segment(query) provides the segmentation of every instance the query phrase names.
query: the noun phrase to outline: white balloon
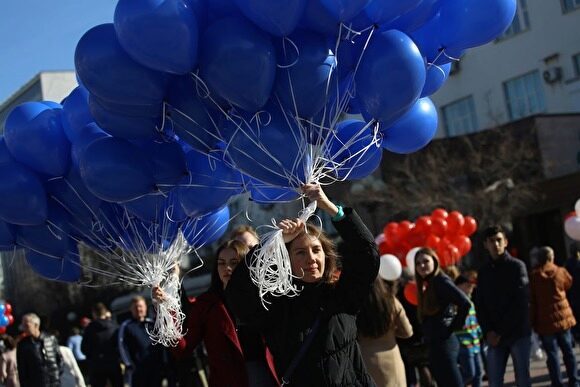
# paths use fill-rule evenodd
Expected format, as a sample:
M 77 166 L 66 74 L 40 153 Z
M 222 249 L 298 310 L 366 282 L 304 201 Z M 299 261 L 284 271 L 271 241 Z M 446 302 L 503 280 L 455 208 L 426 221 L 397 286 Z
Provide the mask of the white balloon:
M 415 247 L 411 249 L 410 249 L 407 254 L 405 258 L 406 265 L 409 270 L 413 276 L 415 273 L 415 256 L 417 252 L 422 247 Z
M 576 241 L 580 241 L 580 216 L 576 216 L 574 217 L 570 217 L 565 221 L 564 226 L 566 234 L 572 239 Z
M 402 272 L 402 268 L 401 264 L 399 260 L 396 256 L 389 254 L 385 254 L 380 257 L 379 276 L 383 279 L 389 281 L 393 281 L 397 279 L 401 276 Z
M 580 217 L 580 199 L 578 199 L 575 204 L 575 208 L 576 216 L 579 217 Z

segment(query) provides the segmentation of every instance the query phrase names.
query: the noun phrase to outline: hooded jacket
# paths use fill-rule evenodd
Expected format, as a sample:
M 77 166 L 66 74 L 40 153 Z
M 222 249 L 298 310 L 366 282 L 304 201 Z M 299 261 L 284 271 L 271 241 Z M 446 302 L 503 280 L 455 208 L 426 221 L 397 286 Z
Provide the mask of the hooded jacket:
M 561 332 L 569 329 L 575 325 L 576 321 L 569 303 L 566 297 L 566 292 L 572 285 L 572 278 L 566 269 L 559 267 L 552 262 L 548 262 L 533 271 L 531 277 L 531 304 L 530 318 L 533 329 L 540 335 L 549 335 Z
M 321 316 L 320 325 L 310 346 L 293 373 L 289 385 L 305 387 L 312 386 L 375 386 L 366 370 L 357 340 L 356 316 L 378 273 L 379 255 L 372 235 L 353 210 L 345 207 L 345 218 L 333 223 L 352 254 L 343 258 L 341 277 L 335 286 L 325 283 L 303 284 L 303 289 L 298 296 L 290 297 L 271 297 L 267 312 L 263 307 L 256 287 L 250 278 L 247 266 L 241 263 L 232 276 L 226 290 L 226 297 L 236 316 L 247 323 L 258 327 L 264 335 L 268 346 L 274 356 L 278 376 L 282 377 L 303 344 L 318 316 Z
M 119 357 L 117 345 L 118 324 L 110 319 L 96 319 L 89 324 L 84 333 L 81 345 L 81 350 L 85 355 L 87 359 L 93 366 L 102 365 L 102 363 L 119 363 Z

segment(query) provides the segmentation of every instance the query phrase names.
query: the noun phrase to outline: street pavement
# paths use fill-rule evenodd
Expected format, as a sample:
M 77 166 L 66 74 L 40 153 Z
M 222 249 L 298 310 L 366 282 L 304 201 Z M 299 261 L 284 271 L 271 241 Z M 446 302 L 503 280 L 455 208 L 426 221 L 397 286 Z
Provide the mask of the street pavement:
M 550 387 L 551 385 L 544 354 L 544 360 L 536 360 L 532 359 L 530 367 L 530 371 L 533 387 Z M 516 386 L 515 381 L 515 377 L 511 360 L 511 357 L 506 370 L 506 374 L 504 380 L 504 387 L 509 387 Z M 580 361 L 580 346 L 576 344 L 575 349 L 574 347 L 577 361 Z M 567 379 L 565 369 L 561 358 L 561 364 L 565 385 L 567 385 Z M 483 386 L 488 386 L 488 382 L 484 381 Z

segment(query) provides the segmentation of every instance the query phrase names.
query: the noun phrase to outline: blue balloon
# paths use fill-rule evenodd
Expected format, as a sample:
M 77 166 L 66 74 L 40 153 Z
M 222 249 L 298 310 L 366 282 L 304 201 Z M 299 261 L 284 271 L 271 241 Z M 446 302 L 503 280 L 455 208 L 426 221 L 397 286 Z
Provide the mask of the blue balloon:
M 94 118 L 96 123 L 106 132 L 113 136 L 126 139 L 150 139 L 154 137 L 157 131 L 157 128 L 161 126 L 161 106 L 159 106 L 159 115 L 153 117 L 149 116 L 131 115 L 117 112 L 109 109 L 97 98 L 92 95 L 89 98 L 89 105 L 91 113 Z
M 5 310 L 6 310 L 5 304 L 0 304 L 0 315 L 4 315 L 5 314 Z
M 340 33 L 340 23 L 336 21 L 336 20 L 332 13 L 322 4 L 320 0 L 308 0 L 301 20 L 298 25 L 303 29 L 323 34 L 325 36 L 335 38 Z
M 68 168 L 70 163 L 70 145 L 64 133 L 61 123 L 61 110 L 48 109 L 44 110 L 37 105 L 47 106 L 37 102 L 29 102 L 15 107 L 8 116 L 5 127 L 5 138 L 7 147 L 14 159 L 38 172 L 52 176 L 62 176 Z
M 410 109 L 419 97 L 425 82 L 425 63 L 418 48 L 408 36 L 396 29 L 374 34 L 361 61 L 355 78 L 357 88 L 356 92 L 362 109 L 369 113 L 373 118 L 386 123 L 392 123 Z
M 267 110 L 269 117 L 251 120 L 247 117 L 242 122 L 239 128 L 235 128 L 232 137 L 227 143 L 226 152 L 228 158 L 241 172 L 264 183 L 281 187 L 296 187 L 306 183 L 307 155 L 306 136 L 293 121 L 292 116 L 284 116 L 279 109 L 270 104 Z M 270 122 L 262 122 L 259 127 L 256 122 L 267 121 Z
M 276 73 L 276 64 L 275 51 L 269 36 L 249 22 L 239 18 L 227 18 L 218 21 L 208 27 L 201 40 L 200 62 L 199 67 L 201 76 L 211 89 L 234 105 L 248 111 L 254 112 L 260 109 L 267 101 L 271 93 Z
M 63 107 L 62 105 L 56 102 L 52 101 L 41 101 L 39 102 L 47 106 L 51 109 L 61 110 Z
M 6 145 L 5 137 L 1 136 L 0 135 L 0 165 L 7 163 L 11 163 L 15 162 L 14 158 L 11 155 Z
M 136 146 L 125 140 L 107 137 L 96 140 L 86 147 L 80 161 L 80 170 L 82 178 L 90 192 L 102 200 L 113 202 L 119 202 L 128 201 L 147 194 L 157 191 L 152 173 L 152 165 L 146 154 Z
M 23 225 L 35 225 L 43 223 L 46 219 L 47 215 L 47 202 L 45 189 L 39 177 L 33 172 L 27 168 L 15 162 L 6 161 L 0 165 L 0 199 L 0 219 L 12 224 Z
M 473 0 L 464 0 L 459 3 L 452 1 L 441 1 L 440 18 L 441 16 L 440 31 L 441 41 L 445 47 L 452 48 L 456 50 L 479 46 L 491 41 L 501 35 L 512 23 L 516 10 L 517 4 L 517 0 L 489 0 L 485 1 Z
M 416 103 L 412 109 L 391 126 L 386 129 L 380 129 L 384 136 L 382 146 L 386 149 L 395 153 L 406 154 L 414 152 L 426 146 L 432 139 L 436 133 L 438 122 L 437 109 L 429 98 L 421 98 Z
M 450 57 L 454 57 L 458 58 L 462 53 L 455 50 L 444 47 L 441 41 L 441 36 L 440 32 L 442 20 L 439 13 L 422 26 L 409 34 L 421 52 L 427 63 L 433 63 L 438 65 L 442 65 L 453 61 Z
M 160 71 L 178 74 L 185 74 L 194 70 L 197 61 L 198 29 L 198 24 L 194 13 L 186 0 L 149 0 L 143 1 L 119 0 L 116 7 L 114 17 L 114 24 L 120 44 L 133 59 L 144 66 Z
M 42 254 L 57 256 L 63 256 L 69 248 L 69 240 L 70 230 L 66 211 L 56 202 L 50 201 L 48 208 L 48 217 L 46 223 L 32 226 L 18 226 L 16 230 L 16 241 L 18 245 Z
M 78 134 L 83 127 L 94 121 L 94 120 L 89 109 L 89 93 L 84 87 L 78 86 L 73 90 L 65 100 L 63 104 L 62 123 L 65 133 L 70 142 L 73 143 L 77 140 Z
M 66 252 L 61 256 L 51 256 L 28 250 L 25 256 L 27 262 L 32 269 L 38 274 L 45 278 L 52 280 L 57 280 L 67 282 L 75 282 L 79 280 L 81 276 L 81 270 L 79 254 L 75 246 L 70 252 Z
M 201 152 L 208 152 L 215 148 L 217 144 L 220 140 L 217 128 L 223 115 L 206 106 L 197 93 L 195 82 L 191 76 L 176 78 L 170 85 L 167 98 L 168 108 L 166 126 L 171 128 L 179 138 L 187 143 L 193 148 Z
M 358 120 L 349 119 L 341 122 L 337 125 L 335 136 L 331 138 L 327 157 L 334 162 L 339 164 L 335 172 L 339 179 L 343 179 L 354 180 L 363 178 L 371 174 L 380 164 L 382 157 L 382 149 L 379 144 L 374 144 L 370 128 L 365 128 L 366 122 Z
M 191 246 L 198 248 L 216 241 L 224 235 L 228 227 L 230 216 L 229 208 L 226 206 L 222 208 L 194 220 L 186 223 L 182 229 L 183 235 Z
M 290 202 L 296 200 L 300 197 L 300 193 L 294 189 L 273 187 L 263 184 L 257 183 L 253 183 L 250 188 L 250 197 L 252 201 L 261 204 L 267 204 L 283 202 Z
M 124 203 L 121 205 L 130 213 L 143 221 L 152 222 L 163 222 L 162 214 L 163 216 L 163 210 L 165 206 L 166 198 L 163 194 L 159 193 L 144 196 Z
M 309 118 L 314 116 L 323 108 L 328 96 L 328 85 L 332 83 L 332 76 L 336 61 L 334 55 L 328 55 L 328 45 L 324 36 L 310 32 L 300 31 L 290 37 L 298 48 L 298 54 L 293 47 L 286 45 L 286 56 L 284 50 L 279 50 L 279 56 L 284 63 L 288 63 L 289 67 L 279 68 L 276 81 L 275 92 L 285 109 L 300 117 Z
M 134 61 L 123 49 L 118 41 L 113 24 L 101 24 L 87 31 L 78 42 L 75 53 L 75 69 L 85 88 L 92 94 L 108 102 L 131 105 L 155 105 L 162 102 L 165 92 L 168 75 L 145 67 Z
M 370 0 L 310 0 L 313 1 L 318 1 L 329 11 L 336 21 L 343 22 L 348 21 L 353 18 L 358 14 L 366 7 Z
M 95 140 L 106 137 L 111 137 L 101 129 L 96 123 L 92 122 L 87 125 L 79 130 L 77 134 L 77 137 L 72 145 L 71 149 L 71 153 L 72 161 L 74 168 L 79 168 L 81 158 L 87 146 L 91 144 Z
M 207 17 L 210 22 L 227 17 L 239 14 L 239 7 L 236 5 L 235 0 L 206 0 L 207 10 Z
M 292 33 L 298 24 L 303 13 L 307 0 L 295 0 L 291 1 L 283 0 L 236 0 L 237 5 L 245 16 L 249 19 L 253 21 L 256 25 L 272 35 L 281 37 L 286 36 Z
M 16 233 L 15 226 L 9 223 L 0 220 L 0 251 L 8 251 L 13 249 L 15 245 L 16 239 Z
M 154 140 L 152 141 L 142 142 L 138 144 L 145 154 L 149 155 L 149 159 L 152 165 L 152 172 L 155 183 L 160 190 L 164 192 L 168 192 L 181 181 L 184 177 L 188 176 L 185 156 L 180 144 L 174 141 Z
M 215 151 L 208 155 L 193 150 L 186 153 L 186 158 L 190 176 L 184 179 L 178 188 L 179 200 L 186 214 L 191 217 L 195 217 L 203 215 L 216 210 L 224 206 L 231 197 L 242 192 L 242 177 L 240 173 L 229 167 L 223 160 L 223 153 Z
M 426 74 L 426 79 L 425 84 L 421 93 L 421 98 L 432 95 L 441 88 L 447 79 L 452 66 L 451 63 L 447 63 L 440 66 L 434 65 L 428 66 Z
M 384 30 L 392 29 L 396 29 L 404 32 L 409 33 L 419 28 L 438 13 L 441 0 L 422 0 L 418 6 L 403 14 L 401 16 L 384 26 Z
M 391 22 L 398 17 L 416 8 L 423 0 L 371 0 L 369 4 L 365 7 L 364 11 L 371 21 L 376 24 L 380 25 Z
M 49 180 L 46 184 L 46 189 L 51 198 L 60 204 L 70 216 L 71 218 L 76 219 L 86 224 L 90 224 L 95 217 L 102 202 L 87 189 L 82 179 L 78 169 L 73 167 L 69 171 L 63 178 Z

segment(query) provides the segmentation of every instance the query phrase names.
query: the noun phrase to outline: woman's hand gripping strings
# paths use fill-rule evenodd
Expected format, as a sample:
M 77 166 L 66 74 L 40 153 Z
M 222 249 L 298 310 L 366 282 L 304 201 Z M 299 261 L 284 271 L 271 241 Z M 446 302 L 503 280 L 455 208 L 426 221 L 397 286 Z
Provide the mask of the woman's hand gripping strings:
M 321 209 L 327 213 L 332 217 L 336 216 L 338 212 L 338 208 L 335 204 L 330 201 L 319 184 L 310 183 L 312 184 L 306 184 L 302 186 L 302 191 L 305 196 L 311 201 L 317 201 L 317 207 Z

